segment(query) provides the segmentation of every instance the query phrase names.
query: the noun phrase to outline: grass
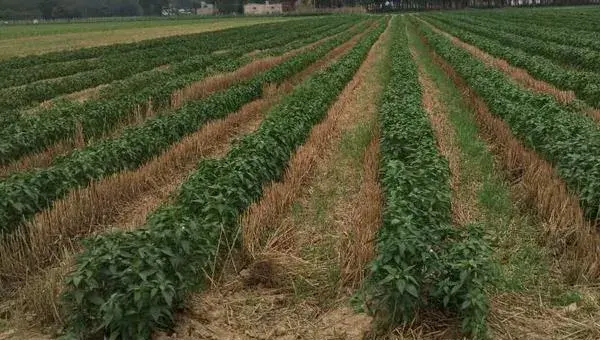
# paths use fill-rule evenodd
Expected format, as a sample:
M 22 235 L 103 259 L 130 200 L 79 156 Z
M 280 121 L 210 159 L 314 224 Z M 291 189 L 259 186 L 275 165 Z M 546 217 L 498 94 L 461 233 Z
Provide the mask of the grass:
M 293 212 L 294 225 L 311 225 L 310 228 L 317 233 L 328 236 L 317 243 L 308 243 L 301 249 L 302 257 L 311 261 L 320 261 L 335 260 L 336 255 L 334 251 L 336 246 L 335 239 L 338 235 L 333 235 L 330 229 L 334 229 L 336 204 L 358 189 L 352 186 L 359 184 L 362 172 L 362 162 L 365 151 L 373 136 L 375 128 L 373 121 L 357 123 L 352 129 L 343 132 L 336 152 L 330 162 L 324 166 L 308 190 L 310 194 L 305 202 L 295 202 L 292 207 L 303 207 Z M 357 179 L 354 184 L 338 185 L 344 181 L 348 178 Z M 339 277 L 332 282 L 338 282 Z M 339 273 L 339 268 L 335 270 Z
M 361 163 L 364 152 L 365 147 L 366 148 L 373 136 L 373 132 L 375 120 L 357 125 L 353 130 L 345 132 L 342 136 L 340 147 L 341 153 L 347 158 L 356 163 Z
M 561 306 L 567 306 L 573 303 L 581 302 L 582 298 L 581 293 L 575 290 L 565 290 L 567 291 L 559 292 L 555 292 L 557 293 L 554 297 L 553 301 L 552 301 L 554 305 Z
M 295 227 L 302 230 L 300 238 L 304 239 L 299 250 L 299 254 L 302 259 L 311 263 L 309 272 L 304 273 L 313 284 L 308 284 L 303 277 L 296 278 L 294 286 L 296 299 L 301 299 L 310 296 L 318 296 L 319 305 L 325 308 L 336 302 L 338 289 L 341 278 L 341 268 L 338 260 L 339 244 L 339 236 L 336 224 L 339 217 L 339 205 L 348 197 L 352 197 L 358 189 L 362 170 L 362 159 L 367 146 L 373 135 L 373 124 L 366 124 L 362 121 L 351 129 L 343 132 L 336 151 L 328 160 L 327 164 L 321 164 L 314 179 L 309 183 L 307 193 L 292 204 L 292 222 Z M 349 183 L 342 184 L 348 179 L 353 180 Z
M 339 259 L 340 253 L 340 234 L 337 225 L 340 218 L 340 206 L 351 197 L 355 197 L 362 174 L 362 161 L 366 149 L 373 136 L 375 125 L 362 122 L 343 133 L 336 152 L 326 164 L 321 165 L 314 180 L 309 184 L 307 195 L 294 203 L 292 210 L 292 222 L 296 228 L 303 230 L 300 238 L 305 239 L 298 253 L 302 259 L 310 263 L 310 270 L 303 274 L 309 278 L 297 277 L 294 284 L 296 299 L 304 299 L 310 296 L 316 297 L 319 305 L 323 308 L 328 308 L 340 302 L 338 292 L 342 275 Z
M 293 20 L 293 18 L 275 17 L 244 17 L 240 18 L 229 18 L 190 20 L 158 20 L 123 22 L 86 23 L 64 24 L 20 25 L 4 27 L 0 30 L 0 59 L 5 59 L 11 57 L 65 50 L 69 50 L 87 47 L 107 45 L 119 43 L 127 43 L 162 37 L 212 31 L 270 22 Z
M 311 264 L 316 284 L 312 286 L 295 286 L 296 298 L 302 298 L 310 294 L 318 296 L 319 305 L 326 308 L 340 303 L 338 290 L 343 279 L 341 256 L 343 257 L 341 245 L 344 241 L 339 225 L 351 222 L 346 215 L 351 213 L 345 210 L 350 206 L 353 210 L 359 202 L 355 201 L 361 190 L 361 184 L 365 177 L 364 168 L 365 155 L 369 150 L 369 145 L 376 136 L 377 120 L 375 116 L 368 116 L 363 113 L 358 113 L 359 117 L 353 117 L 354 122 L 350 128 L 342 131 L 333 153 L 317 169 L 313 180 L 308 184 L 307 194 L 295 201 L 292 206 L 292 219 L 294 226 L 310 236 L 304 241 L 300 251 L 300 256 Z M 389 76 L 388 57 L 377 63 L 366 82 L 384 84 Z M 372 100 L 376 103 L 380 101 L 381 91 L 375 98 L 361 97 L 358 101 Z

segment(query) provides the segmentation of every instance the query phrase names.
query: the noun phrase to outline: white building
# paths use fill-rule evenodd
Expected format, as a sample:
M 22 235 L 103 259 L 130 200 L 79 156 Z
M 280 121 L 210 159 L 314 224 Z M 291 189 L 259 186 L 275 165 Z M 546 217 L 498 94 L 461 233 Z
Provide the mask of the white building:
M 281 3 L 272 4 L 267 1 L 263 4 L 259 3 L 249 3 L 244 5 L 244 15 L 256 15 L 275 14 L 279 14 L 283 13 L 283 7 Z
M 510 2 L 511 6 L 515 6 L 530 5 L 537 5 L 541 3 L 541 0 L 510 0 Z
M 213 4 L 205 2 L 206 1 L 201 1 L 200 4 L 200 8 L 196 8 L 196 14 L 199 15 L 211 15 L 216 13 L 216 9 Z

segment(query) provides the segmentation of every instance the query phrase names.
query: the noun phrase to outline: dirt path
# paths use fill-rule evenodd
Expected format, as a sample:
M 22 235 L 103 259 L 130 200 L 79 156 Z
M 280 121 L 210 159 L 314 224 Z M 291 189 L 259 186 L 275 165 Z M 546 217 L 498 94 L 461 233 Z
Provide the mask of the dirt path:
M 221 275 L 212 278 L 214 284 L 210 290 L 192 297 L 185 312 L 179 316 L 175 334 L 156 336 L 161 339 L 361 339 L 371 328 L 371 317 L 353 312 L 348 300 L 350 295 L 361 279 L 372 252 L 371 241 L 379 224 L 381 201 L 377 180 L 378 168 L 378 142 L 376 124 L 377 105 L 383 86 L 385 72 L 387 33 L 384 34 L 372 49 L 364 63 L 330 109 L 326 119 L 313 128 L 306 142 L 293 155 L 282 181 L 270 184 L 265 189 L 263 197 L 248 210 L 242 221 L 245 248 L 251 263 L 243 268 L 241 262 L 232 261 Z

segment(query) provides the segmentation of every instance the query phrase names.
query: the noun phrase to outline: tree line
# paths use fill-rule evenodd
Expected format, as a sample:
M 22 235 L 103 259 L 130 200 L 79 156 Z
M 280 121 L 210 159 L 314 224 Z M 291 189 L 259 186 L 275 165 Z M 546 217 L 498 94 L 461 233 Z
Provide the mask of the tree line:
M 18 20 L 42 18 L 47 19 L 105 17 L 117 16 L 121 17 L 132 16 L 154 16 L 161 15 L 162 10 L 169 7 L 195 9 L 200 8 L 203 2 L 214 4 L 218 12 L 224 14 L 243 13 L 243 4 L 249 2 L 264 3 L 266 0 L 0 0 L 0 19 Z M 375 12 L 427 10 L 432 9 L 458 9 L 470 7 L 480 8 L 495 7 L 504 7 L 518 4 L 525 5 L 574 5 L 599 3 L 600 0 L 443 0 L 299 0 L 271 0 L 272 3 L 287 2 L 287 8 L 293 8 L 296 3 L 306 6 L 322 9 L 349 6 L 363 6 L 369 11 Z
M 0 0 L 0 19 L 19 20 L 42 18 L 47 19 L 102 17 L 123 16 L 154 16 L 161 15 L 162 10 L 169 7 L 191 9 L 200 8 L 203 2 L 213 4 L 219 13 L 224 14 L 243 13 L 243 4 L 250 2 L 264 4 L 265 0 Z M 317 8 L 331 8 L 360 5 L 360 0 L 300 0 L 299 3 Z M 297 0 L 271 0 L 270 3 L 284 3 L 286 8 L 293 8 Z
M 508 0 L 362 0 L 361 4 L 369 11 L 374 12 L 413 11 L 428 10 L 453 9 L 474 8 L 494 8 L 514 6 L 551 6 L 574 5 L 599 4 L 600 0 Z
M 170 7 L 191 9 L 200 8 L 203 2 L 212 3 L 224 14 L 228 14 L 242 11 L 243 0 L 0 0 L 0 18 L 4 19 L 17 20 L 41 18 L 46 19 L 73 18 L 127 16 L 160 16 L 163 9 Z

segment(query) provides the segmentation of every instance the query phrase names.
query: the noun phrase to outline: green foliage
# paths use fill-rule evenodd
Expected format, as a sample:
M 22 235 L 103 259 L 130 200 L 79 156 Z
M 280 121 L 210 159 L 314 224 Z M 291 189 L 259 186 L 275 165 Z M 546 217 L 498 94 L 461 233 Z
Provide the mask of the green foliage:
M 597 51 L 600 50 L 600 42 L 597 38 L 597 33 L 583 31 L 565 27 L 541 27 L 529 21 L 517 23 L 498 18 L 486 17 L 484 21 L 478 16 L 471 16 L 461 15 L 459 16 L 452 16 L 453 21 L 455 18 L 467 22 L 488 27 L 493 27 L 502 31 L 514 34 L 538 39 L 544 41 L 551 41 L 559 44 L 592 49 Z
M 536 26 L 542 29 L 549 28 L 560 28 L 558 29 L 568 28 L 580 34 L 597 34 L 600 30 L 600 22 L 598 19 L 600 12 L 597 7 L 591 7 L 587 6 L 585 7 L 557 8 L 551 7 L 535 9 L 515 10 L 511 8 L 506 10 L 481 11 L 476 14 L 486 19 L 501 19 L 516 25 L 521 24 L 527 24 Z M 476 13 L 470 12 L 471 16 Z
M 197 45 L 200 41 L 189 47 L 182 46 L 178 48 L 164 49 L 160 51 L 152 50 L 143 50 L 138 53 L 129 53 L 121 57 L 100 61 L 94 60 L 87 62 L 84 58 L 83 63 L 74 63 L 78 66 L 82 64 L 85 68 L 94 65 L 93 69 L 72 74 L 70 67 L 65 74 L 55 75 L 61 78 L 42 80 L 20 86 L 0 89 L 0 108 L 8 109 L 25 108 L 42 101 L 54 98 L 60 95 L 71 93 L 129 77 L 137 73 L 147 71 L 159 66 L 183 61 L 190 57 L 203 56 L 205 60 L 211 58 L 217 60 L 219 59 L 214 56 L 209 55 L 223 44 L 214 44 L 210 46 Z M 44 65 L 45 70 L 55 70 L 55 65 Z M 247 45 L 240 40 L 239 44 L 242 52 Z M 19 71 L 18 75 L 28 75 Z M 240 52 L 231 54 L 237 56 Z M 73 62 L 66 62 L 71 66 Z
M 577 194 L 581 205 L 587 217 L 593 221 L 598 219 L 600 212 L 600 128 L 595 121 L 579 112 L 569 110 L 557 103 L 554 98 L 548 95 L 535 93 L 524 89 L 514 83 L 498 70 L 488 67 L 464 50 L 453 45 L 448 39 L 433 32 L 425 26 L 420 27 L 437 53 L 447 60 L 466 81 L 486 102 L 491 112 L 505 121 L 513 133 L 523 144 L 532 149 L 553 165 L 557 173 L 566 183 L 570 190 Z
M 448 117 L 454 127 L 456 140 L 461 152 L 460 163 L 460 178 L 459 195 L 478 187 L 476 193 L 480 213 L 477 220 L 484 224 L 486 233 L 490 239 L 490 244 L 493 249 L 494 280 L 486 292 L 493 295 L 498 291 L 522 291 L 537 287 L 546 287 L 550 284 L 548 256 L 548 249 L 539 244 L 539 224 L 529 218 L 527 214 L 522 214 L 518 206 L 514 205 L 511 199 L 508 185 L 502 173 L 497 171 L 491 151 L 478 135 L 478 129 L 474 118 L 475 112 L 465 104 L 461 91 L 432 58 L 426 45 L 422 42 L 417 33 L 412 30 L 410 37 L 418 50 L 426 72 L 432 77 L 440 91 L 441 99 L 445 104 Z
M 215 31 L 144 40 L 133 43 L 114 44 L 107 46 L 99 46 L 74 50 L 52 52 L 39 55 L 30 55 L 22 57 L 14 57 L 0 61 L 0 73 L 3 77 L 10 71 L 31 67 L 70 61 L 74 62 L 84 59 L 101 58 L 117 58 L 121 55 L 149 49 L 159 50 L 174 48 L 181 44 L 188 45 L 195 42 L 211 45 L 216 41 L 223 39 L 223 43 L 229 42 L 231 47 L 235 47 L 235 41 L 239 41 L 241 37 L 250 38 L 254 34 L 262 34 L 269 30 L 281 33 L 286 31 L 289 26 L 292 30 L 313 27 L 317 28 L 323 25 L 356 21 L 356 18 L 340 17 L 331 19 L 311 18 L 284 23 L 278 22 L 232 28 Z
M 494 24 L 490 25 L 484 24 L 475 25 L 462 20 L 452 20 L 442 16 L 438 16 L 437 18 L 453 26 L 467 30 L 473 33 L 479 34 L 495 40 L 507 46 L 521 49 L 534 55 L 544 56 L 555 62 L 570 66 L 579 69 L 594 72 L 600 71 L 600 51 L 568 45 L 563 45 L 552 42 L 506 32 L 502 30 L 497 29 Z M 512 25 L 510 22 L 503 25 Z
M 111 54 L 92 59 L 86 59 L 38 65 L 17 70 L 8 69 L 1 72 L 6 76 L 0 80 L 0 108 L 19 108 L 28 106 L 44 100 L 50 99 L 62 94 L 69 93 L 126 78 L 138 73 L 150 70 L 161 65 L 175 66 L 193 64 L 189 59 L 220 60 L 237 58 L 250 51 L 273 47 L 275 43 L 286 44 L 295 39 L 299 40 L 321 35 L 326 32 L 333 33 L 332 28 L 344 26 L 342 20 L 336 20 L 332 23 L 321 20 L 301 20 L 284 26 L 283 22 L 277 25 L 256 25 L 242 32 L 238 29 L 196 35 L 170 38 L 164 46 L 155 46 L 132 51 L 117 55 Z M 290 31 L 286 34 L 273 35 L 284 27 Z M 217 55 L 211 54 L 219 50 L 228 52 Z M 170 74 L 186 74 L 181 72 L 176 73 L 171 70 Z
M 320 20 L 302 20 L 286 25 L 279 23 L 253 26 L 243 31 L 237 29 L 184 36 L 173 37 L 166 41 L 164 46 L 152 46 L 131 51 L 121 54 L 108 53 L 95 59 L 82 59 L 71 61 L 38 65 L 17 70 L 12 69 L 2 70 L 5 76 L 0 82 L 0 105 L 0 109 L 12 109 L 26 107 L 47 99 L 129 77 L 137 73 L 150 70 L 161 65 L 183 63 L 196 56 L 218 60 L 227 57 L 238 57 L 249 51 L 275 46 L 272 40 L 279 40 L 283 45 L 295 38 L 307 37 L 309 32 L 320 33 L 319 30 L 327 31 L 333 27 L 331 23 Z M 230 52 L 224 55 L 216 56 L 211 54 L 218 50 Z M 290 30 L 288 34 L 274 34 L 285 27 Z M 333 25 L 338 26 L 344 21 L 338 20 Z
M 35 115 L 27 114 L 13 114 L 6 118 L 10 124 L 3 128 L 3 133 L 0 139 L 0 164 L 4 164 L 30 153 L 40 151 L 58 141 L 74 136 L 78 124 L 81 124 L 84 139 L 88 140 L 102 135 L 130 116 L 136 107 L 147 107 L 149 97 L 155 110 L 169 103 L 172 92 L 206 76 L 218 72 L 231 71 L 251 60 L 242 56 L 246 53 L 258 49 L 269 49 L 275 47 L 281 53 L 302 43 L 310 42 L 343 29 L 347 26 L 343 24 L 328 30 L 329 26 L 306 31 L 294 32 L 273 37 L 272 25 L 261 34 L 262 41 L 240 45 L 228 53 L 216 55 L 212 54 L 201 54 L 171 65 L 168 70 L 154 70 L 141 73 L 127 79 L 113 83 L 100 91 L 100 99 L 87 101 L 82 104 L 67 101 L 59 102 L 47 109 Z M 220 48 L 228 47 L 230 43 L 226 41 Z M 278 44 L 285 44 L 285 49 L 278 48 Z M 272 39 L 264 39 L 266 33 Z M 259 31 L 248 31 L 251 35 Z
M 483 226 L 475 225 L 468 225 L 464 229 L 454 230 L 450 239 L 450 243 L 440 259 L 440 267 L 438 276 L 442 278 L 433 285 L 430 296 L 443 306 L 458 312 L 462 319 L 462 328 L 474 338 L 486 338 L 486 318 L 489 308 L 489 303 L 485 293 L 485 286 L 491 282 L 494 269 L 491 260 L 491 249 L 484 235 Z
M 80 59 L 76 60 L 68 61 L 29 66 L 16 70 L 9 67 L 0 70 L 0 74 L 2 77 L 0 80 L 0 88 L 4 88 L 23 85 L 40 80 L 65 76 L 94 69 L 102 65 L 99 59 Z
M 554 304 L 558 305 L 559 306 L 567 306 L 573 303 L 576 303 L 581 301 L 582 300 L 582 296 L 580 292 L 572 290 L 568 290 L 568 291 L 559 292 L 555 292 L 558 294 L 554 296 Z
M 600 107 L 600 74 L 589 71 L 563 67 L 563 65 L 545 57 L 528 53 L 520 49 L 509 46 L 498 41 L 481 36 L 438 20 L 434 20 L 428 19 L 435 25 L 469 43 L 473 44 L 491 54 L 502 58 L 514 65 L 525 69 L 533 76 L 553 84 L 559 88 L 574 91 L 576 95 L 594 107 Z
M 463 330 L 475 337 L 485 336 L 485 317 L 489 308 L 483 290 L 491 272 L 490 265 L 490 251 L 479 226 L 470 226 L 464 230 L 452 228 L 448 161 L 439 154 L 429 119 L 421 104 L 422 95 L 416 66 L 409 52 L 404 21 L 394 20 L 392 28 L 393 43 L 391 47 L 392 59 L 391 80 L 385 91 L 380 111 L 381 129 L 381 181 L 385 202 L 382 227 L 379 232 L 377 246 L 377 256 L 373 263 L 368 290 L 377 308 L 386 308 L 391 321 L 410 321 L 416 309 L 423 306 L 434 306 L 451 309 L 463 316 Z
M 336 46 L 349 39 L 355 32 L 346 32 L 312 49 L 297 55 L 251 79 L 214 94 L 203 100 L 189 102 L 172 114 L 149 118 L 140 125 L 127 128 L 121 135 L 113 139 L 101 140 L 86 147 L 56 159 L 50 167 L 16 174 L 0 182 L 0 230 L 10 232 L 25 218 L 48 206 L 55 200 L 61 197 L 74 187 L 87 185 L 91 180 L 101 178 L 123 170 L 135 168 L 163 151 L 186 135 L 195 131 L 209 120 L 223 117 L 227 114 L 238 109 L 244 104 L 260 96 L 264 85 L 268 83 L 279 83 L 316 61 Z M 103 115 L 108 112 L 96 112 Z M 102 121 L 96 123 L 101 126 Z
M 211 273 L 219 255 L 236 240 L 239 214 L 261 195 L 264 183 L 280 178 L 291 154 L 307 137 L 311 129 L 326 113 L 328 108 L 353 75 L 384 27 L 381 23 L 379 28 L 370 32 L 346 54 L 337 61 L 308 79 L 300 85 L 278 105 L 272 108 L 257 131 L 242 138 L 223 159 L 201 161 L 196 172 L 184 183 L 173 203 L 163 206 L 151 215 L 145 228 L 127 232 L 115 232 L 93 237 L 86 241 L 85 251 L 78 257 L 75 270 L 67 281 L 67 292 L 65 296 L 70 317 L 70 334 L 77 336 L 103 331 L 116 339 L 148 339 L 154 329 L 168 327 L 172 324 L 173 309 L 181 304 L 187 294 L 200 286 L 206 273 Z M 286 68 L 294 67 L 297 63 L 287 63 Z M 266 78 L 277 78 L 272 71 Z

